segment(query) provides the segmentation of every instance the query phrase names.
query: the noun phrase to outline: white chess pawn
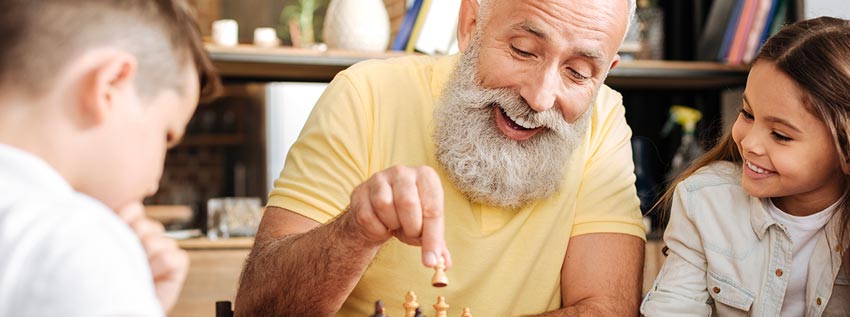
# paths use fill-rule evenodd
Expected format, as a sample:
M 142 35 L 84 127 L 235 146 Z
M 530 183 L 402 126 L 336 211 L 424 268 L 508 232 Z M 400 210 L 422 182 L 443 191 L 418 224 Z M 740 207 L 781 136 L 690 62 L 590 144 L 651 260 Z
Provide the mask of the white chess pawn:
M 435 310 L 435 317 L 447 317 L 447 313 L 448 309 L 450 306 L 446 303 L 445 298 L 444 296 L 438 296 L 437 303 L 433 305 L 433 306 Z
M 416 308 L 421 307 L 417 301 L 417 297 L 413 291 L 409 291 L 405 296 L 405 301 L 403 305 L 405 312 L 405 317 L 415 317 L 416 312 Z

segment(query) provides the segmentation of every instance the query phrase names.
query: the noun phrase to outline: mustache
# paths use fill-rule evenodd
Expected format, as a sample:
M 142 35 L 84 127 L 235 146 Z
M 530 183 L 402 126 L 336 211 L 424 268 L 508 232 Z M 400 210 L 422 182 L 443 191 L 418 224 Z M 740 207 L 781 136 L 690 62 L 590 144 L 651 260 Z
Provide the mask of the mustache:
M 509 117 L 521 119 L 534 125 L 539 125 L 555 132 L 560 136 L 564 136 L 570 124 L 566 122 L 560 109 L 556 105 L 541 112 L 534 110 L 519 93 L 512 89 L 504 88 L 485 88 L 477 84 L 474 89 L 466 89 L 463 94 L 459 94 L 461 101 L 472 109 L 478 109 L 483 110 L 492 107 L 500 107 Z

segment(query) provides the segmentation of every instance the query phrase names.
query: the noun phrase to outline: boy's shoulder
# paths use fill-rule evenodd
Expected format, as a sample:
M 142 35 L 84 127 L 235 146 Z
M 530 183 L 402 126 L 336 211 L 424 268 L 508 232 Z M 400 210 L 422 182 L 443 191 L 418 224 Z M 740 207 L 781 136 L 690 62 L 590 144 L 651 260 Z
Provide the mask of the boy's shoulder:
M 98 311 L 106 313 L 130 313 L 148 311 L 144 316 L 157 316 L 157 306 L 144 251 L 130 229 L 108 208 L 92 198 L 78 193 L 42 193 L 36 196 L 18 191 L 17 196 L 0 205 L 0 231 L 5 232 L 0 238 L 0 275 L 5 280 L 2 288 L 9 287 L 16 290 L 12 293 L 1 288 L 0 303 L 14 303 L 9 306 L 0 305 L 0 315 L 83 315 Z M 83 312 L 73 313 L 80 309 L 87 309 L 88 313 Z M 50 307 L 44 307 L 43 302 L 51 302 Z

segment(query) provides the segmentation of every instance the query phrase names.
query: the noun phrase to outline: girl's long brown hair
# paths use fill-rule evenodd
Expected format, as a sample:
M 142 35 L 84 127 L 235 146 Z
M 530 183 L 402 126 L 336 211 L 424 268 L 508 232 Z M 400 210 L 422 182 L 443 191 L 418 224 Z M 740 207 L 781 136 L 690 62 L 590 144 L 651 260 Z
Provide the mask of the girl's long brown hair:
M 789 76 L 804 93 L 802 102 L 808 111 L 825 123 L 831 133 L 845 179 L 845 184 L 850 184 L 850 94 L 850 21 L 828 17 L 799 21 L 787 26 L 766 41 L 753 63 L 762 62 L 772 63 Z M 732 138 L 731 131 L 727 131 L 719 142 L 681 174 L 675 178 L 657 203 L 652 208 L 653 212 L 662 210 L 669 211 L 675 186 L 701 168 L 717 161 L 743 162 L 736 144 Z M 846 252 L 850 233 L 850 196 L 845 193 L 838 203 L 836 216 L 839 217 L 838 237 Z M 845 266 L 850 266 L 847 260 L 847 252 L 843 253 Z

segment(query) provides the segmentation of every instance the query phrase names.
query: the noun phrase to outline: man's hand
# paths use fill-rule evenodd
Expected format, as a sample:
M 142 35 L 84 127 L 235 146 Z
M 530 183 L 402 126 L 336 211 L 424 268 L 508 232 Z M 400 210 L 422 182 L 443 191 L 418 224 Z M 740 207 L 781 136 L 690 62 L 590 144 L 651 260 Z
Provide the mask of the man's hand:
M 188 253 L 179 248 L 175 240 L 165 236 L 163 226 L 159 223 L 144 216 L 144 208 L 141 203 L 133 203 L 117 211 L 120 218 L 127 223 L 138 237 L 146 253 L 153 277 L 156 294 L 164 310 L 168 312 L 172 309 L 177 300 L 188 271 L 189 263 Z
M 444 195 L 439 176 L 431 167 L 409 167 L 395 166 L 375 174 L 365 182 L 354 189 L 351 195 L 349 215 L 366 239 L 382 243 L 393 236 L 410 245 L 421 246 L 423 264 L 429 268 L 437 265 L 438 256 L 444 257 L 446 268 L 451 266 L 451 258 L 445 242 L 444 231 Z

